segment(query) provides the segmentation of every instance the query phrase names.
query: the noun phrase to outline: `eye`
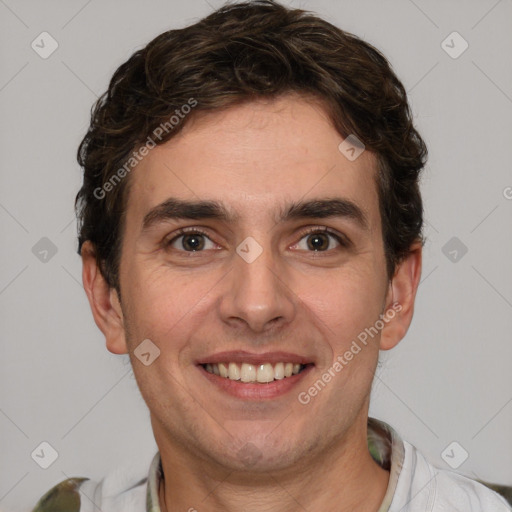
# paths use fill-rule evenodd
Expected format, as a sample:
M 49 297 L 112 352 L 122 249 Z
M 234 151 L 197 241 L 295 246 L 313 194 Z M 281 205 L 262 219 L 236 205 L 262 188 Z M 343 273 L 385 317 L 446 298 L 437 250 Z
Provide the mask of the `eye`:
M 171 247 L 179 251 L 194 252 L 199 252 L 205 250 L 216 248 L 216 244 L 214 244 L 206 234 L 196 229 L 190 231 L 180 230 L 178 235 L 174 237 L 164 244 L 167 247 Z
M 306 251 L 325 252 L 334 249 L 337 247 L 347 247 L 348 245 L 347 241 L 340 235 L 331 231 L 327 228 L 313 228 L 304 234 L 299 242 L 291 247 Z

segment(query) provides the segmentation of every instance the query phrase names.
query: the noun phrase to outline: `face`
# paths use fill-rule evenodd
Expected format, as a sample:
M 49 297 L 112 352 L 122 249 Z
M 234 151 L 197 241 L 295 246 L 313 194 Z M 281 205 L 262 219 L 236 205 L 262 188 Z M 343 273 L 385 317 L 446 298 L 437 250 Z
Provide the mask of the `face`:
M 253 102 L 193 118 L 181 134 L 152 150 L 132 173 L 120 264 L 121 302 L 118 327 L 105 331 L 108 349 L 117 353 L 129 351 L 138 385 L 148 405 L 157 442 L 195 458 L 238 470 L 265 471 L 293 466 L 315 457 L 366 419 L 370 389 L 377 361 L 382 330 L 362 344 L 361 333 L 373 326 L 394 303 L 393 290 L 387 277 L 375 176 L 375 157 L 367 150 L 352 162 L 337 148 L 343 140 L 331 124 L 322 108 L 311 101 L 290 95 L 277 100 Z M 159 356 L 147 366 L 132 354 L 143 340 L 151 339 L 150 354 L 158 348 Z

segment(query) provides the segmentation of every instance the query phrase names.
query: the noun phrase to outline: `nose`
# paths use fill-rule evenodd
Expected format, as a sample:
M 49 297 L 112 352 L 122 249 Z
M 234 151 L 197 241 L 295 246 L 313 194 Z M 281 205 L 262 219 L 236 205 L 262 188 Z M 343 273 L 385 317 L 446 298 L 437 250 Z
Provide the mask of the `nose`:
M 244 328 L 259 333 L 268 332 L 291 322 L 296 314 L 297 304 L 295 295 L 286 282 L 286 275 L 276 262 L 271 249 L 265 248 L 255 261 L 249 262 L 235 253 L 233 260 L 233 267 L 226 277 L 219 308 L 219 312 L 223 322 L 234 328 Z

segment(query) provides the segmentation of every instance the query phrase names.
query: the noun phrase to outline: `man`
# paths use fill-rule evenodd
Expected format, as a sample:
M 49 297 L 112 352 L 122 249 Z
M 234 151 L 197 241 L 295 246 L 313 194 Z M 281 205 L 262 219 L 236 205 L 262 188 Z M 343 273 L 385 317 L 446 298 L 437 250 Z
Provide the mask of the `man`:
M 442 511 L 511 511 L 502 497 L 474 480 L 434 467 L 387 424 L 368 417 L 370 390 L 380 351 L 396 347 L 410 325 L 421 271 L 422 209 L 418 180 L 426 158 L 426 147 L 412 124 L 405 91 L 383 56 L 370 45 L 310 14 L 265 0 L 226 6 L 190 27 L 161 34 L 116 70 L 106 94 L 98 101 L 78 155 L 85 179 L 77 198 L 84 285 L 96 323 L 105 336 L 108 350 L 116 354 L 129 353 L 137 382 L 149 409 L 158 452 L 144 474 L 115 472 L 98 484 L 83 478 L 67 479 L 42 498 L 34 510 L 170 511 Z

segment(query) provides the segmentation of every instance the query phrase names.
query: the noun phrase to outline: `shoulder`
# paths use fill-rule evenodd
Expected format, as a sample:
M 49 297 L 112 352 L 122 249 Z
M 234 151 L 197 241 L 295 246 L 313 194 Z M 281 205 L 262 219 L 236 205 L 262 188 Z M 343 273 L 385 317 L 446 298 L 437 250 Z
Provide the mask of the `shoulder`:
M 40 498 L 32 512 L 80 512 L 81 501 L 79 489 L 83 483 L 90 479 L 84 478 L 69 478 L 56 485 Z
M 121 464 L 110 471 L 100 481 L 95 481 L 88 478 L 70 478 L 61 482 L 48 491 L 38 502 L 32 512 L 99 512 L 138 512 L 146 509 L 148 482 L 148 471 L 149 463 L 146 456 Z M 158 452 L 154 457 L 152 467 L 160 461 Z M 152 480 L 156 480 L 156 469 L 153 475 Z
M 436 512 L 486 512 L 490 510 L 494 512 L 510 512 L 512 509 L 503 496 L 482 483 L 450 470 L 438 468 L 428 462 L 424 455 L 408 442 L 404 441 L 405 450 L 402 470 L 399 479 L 393 505 L 398 505 L 411 512 L 418 510 Z M 390 510 L 395 510 L 394 506 Z
M 100 510 L 104 512 L 132 512 L 145 510 L 146 492 L 146 478 L 140 478 L 136 481 L 132 480 L 122 467 L 109 473 L 98 482 L 87 478 L 69 478 L 59 483 L 49 490 L 37 503 L 35 507 L 31 512 L 96 512 Z
M 492 510 L 498 512 L 507 512 L 512 511 L 512 507 L 502 495 L 498 494 L 498 490 L 505 490 L 505 486 L 492 486 L 472 479 L 452 471 L 437 469 L 436 478 L 438 496 L 437 501 L 442 508 L 438 510 L 445 510 L 449 507 L 453 507 L 452 510 L 471 511 L 483 511 Z

